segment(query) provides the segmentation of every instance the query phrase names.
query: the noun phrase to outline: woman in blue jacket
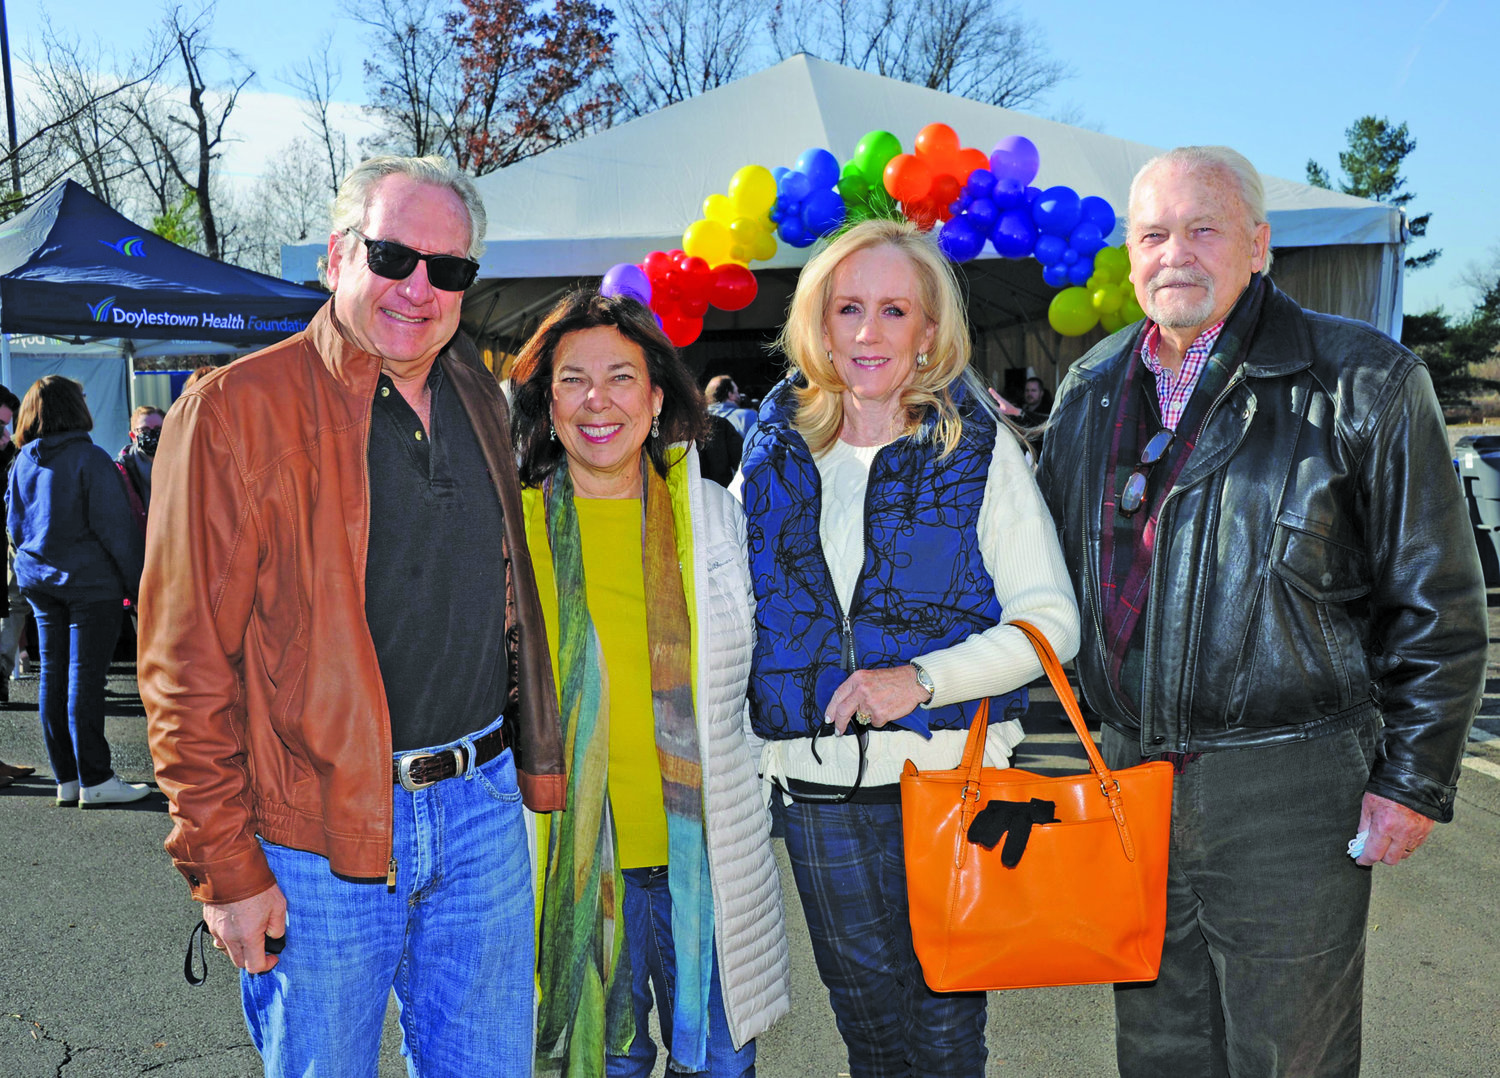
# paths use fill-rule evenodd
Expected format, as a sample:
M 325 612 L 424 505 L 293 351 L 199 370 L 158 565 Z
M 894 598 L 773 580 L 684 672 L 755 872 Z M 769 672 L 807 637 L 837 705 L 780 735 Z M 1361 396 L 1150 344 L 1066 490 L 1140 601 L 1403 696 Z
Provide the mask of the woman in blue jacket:
M 110 749 L 104 735 L 104 696 L 109 663 L 120 631 L 124 597 L 136 598 L 142 569 L 143 537 L 133 520 L 120 475 L 108 454 L 93 444 L 89 436 L 93 423 L 79 383 L 51 374 L 35 382 L 25 395 L 16 421 L 15 442 L 21 450 L 10 472 L 6 495 L 8 531 L 16 551 L 15 570 L 21 591 L 35 612 L 41 653 L 39 711 L 59 804 L 90 806 L 139 800 L 150 793 L 148 786 L 123 782 L 112 771 Z

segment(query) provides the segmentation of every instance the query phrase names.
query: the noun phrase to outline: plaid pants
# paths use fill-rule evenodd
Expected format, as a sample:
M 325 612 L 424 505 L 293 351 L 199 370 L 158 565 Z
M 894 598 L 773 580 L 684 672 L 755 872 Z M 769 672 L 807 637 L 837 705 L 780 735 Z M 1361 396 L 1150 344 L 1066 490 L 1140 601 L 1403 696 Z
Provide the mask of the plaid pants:
M 911 943 L 900 805 L 783 803 L 780 793 L 772 798 L 774 813 L 785 828 L 785 841 L 810 933 L 814 956 L 849 1054 L 850 1078 L 983 1078 L 987 1051 L 985 1043 L 986 999 L 984 993 L 935 993 L 927 988 Z

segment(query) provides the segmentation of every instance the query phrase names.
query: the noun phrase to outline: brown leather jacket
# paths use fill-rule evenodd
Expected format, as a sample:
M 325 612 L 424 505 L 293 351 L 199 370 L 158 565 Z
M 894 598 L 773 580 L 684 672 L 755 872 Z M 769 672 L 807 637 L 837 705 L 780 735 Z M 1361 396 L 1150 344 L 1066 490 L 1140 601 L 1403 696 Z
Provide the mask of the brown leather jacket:
M 255 837 L 328 857 L 334 873 L 359 878 L 386 876 L 392 842 L 391 733 L 383 682 L 363 609 L 370 508 L 367 445 L 380 362 L 342 337 L 329 303 L 303 332 L 214 373 L 181 397 L 168 414 L 156 460 L 140 619 L 139 681 L 158 781 L 170 800 L 175 825 L 165 844 L 198 900 L 224 903 L 253 896 L 275 883 Z M 439 357 L 473 424 L 502 503 L 508 569 L 507 602 L 520 784 L 527 805 L 538 812 L 563 808 L 565 792 L 561 731 L 544 627 L 528 550 L 505 400 L 493 376 L 453 355 L 453 346 Z

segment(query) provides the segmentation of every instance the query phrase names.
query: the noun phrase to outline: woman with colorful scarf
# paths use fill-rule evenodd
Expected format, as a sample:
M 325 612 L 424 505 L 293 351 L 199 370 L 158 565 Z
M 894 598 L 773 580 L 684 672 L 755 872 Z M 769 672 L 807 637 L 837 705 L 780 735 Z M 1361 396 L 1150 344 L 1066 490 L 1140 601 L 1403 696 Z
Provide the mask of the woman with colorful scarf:
M 577 291 L 554 307 L 520 355 L 512 373 L 514 424 L 528 536 L 549 634 L 569 760 L 567 810 L 538 818 L 539 939 L 536 1074 L 648 1076 L 658 1053 L 646 1027 L 653 1000 L 673 1072 L 729 1076 L 754 1075 L 754 1038 L 789 1008 L 789 961 L 767 813 L 742 721 L 754 626 L 741 508 L 724 490 L 701 478 L 695 442 L 707 431 L 705 401 L 649 310 L 631 299 Z

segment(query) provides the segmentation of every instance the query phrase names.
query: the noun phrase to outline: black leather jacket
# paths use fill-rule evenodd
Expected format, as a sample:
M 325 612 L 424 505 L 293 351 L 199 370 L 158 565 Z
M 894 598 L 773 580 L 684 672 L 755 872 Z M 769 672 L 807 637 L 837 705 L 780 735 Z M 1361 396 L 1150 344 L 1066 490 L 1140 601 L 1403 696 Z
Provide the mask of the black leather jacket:
M 1108 682 L 1101 640 L 1099 540 L 1109 437 L 1140 324 L 1109 337 L 1074 365 L 1058 394 L 1038 479 L 1056 521 L 1082 613 L 1084 640 L 1076 664 L 1087 701 L 1112 726 L 1139 735 L 1143 753 L 1209 751 L 1304 739 L 1340 726 L 1383 718 L 1382 748 L 1367 789 L 1440 821 L 1451 819 L 1460 759 L 1483 689 L 1488 633 L 1483 578 L 1441 416 L 1426 368 L 1414 354 L 1363 324 L 1306 311 L 1269 285 L 1257 325 L 1246 335 L 1244 361 L 1212 407 L 1201 436 L 1161 511 L 1144 623 L 1145 674 L 1139 719 Z

